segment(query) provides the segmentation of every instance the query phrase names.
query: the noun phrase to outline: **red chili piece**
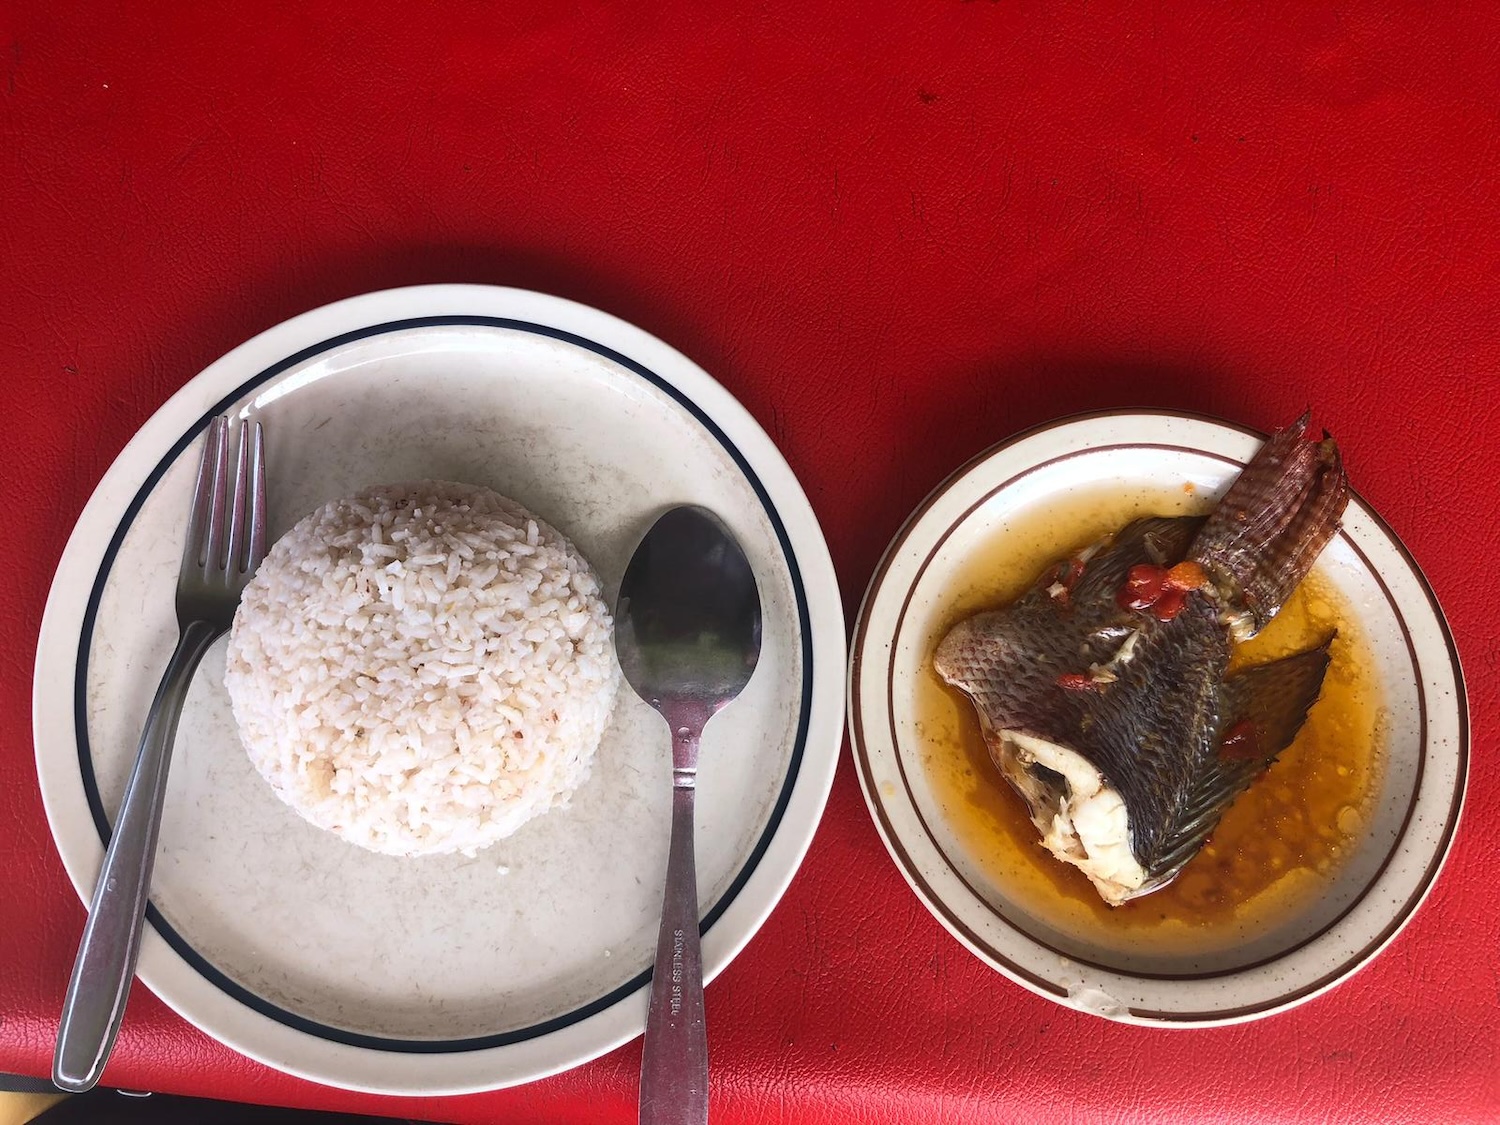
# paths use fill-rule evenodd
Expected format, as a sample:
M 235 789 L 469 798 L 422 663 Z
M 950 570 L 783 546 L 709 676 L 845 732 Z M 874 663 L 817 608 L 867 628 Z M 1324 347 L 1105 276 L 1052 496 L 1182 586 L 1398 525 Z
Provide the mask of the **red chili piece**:
M 1168 587 L 1163 591 L 1161 595 L 1150 608 L 1150 612 L 1159 620 L 1165 622 L 1171 620 L 1180 613 L 1186 604 L 1187 592 L 1178 588 Z
M 1219 756 L 1233 760 L 1251 760 L 1259 757 L 1258 732 L 1253 722 L 1247 719 L 1232 725 L 1221 740 L 1219 748 Z
M 1208 576 L 1199 564 L 1189 559 L 1175 565 L 1167 572 L 1165 583 L 1168 587 L 1186 591 L 1201 588 L 1209 583 Z
M 1064 587 L 1070 591 L 1074 588 L 1084 572 L 1085 565 L 1082 559 L 1072 557 L 1068 562 L 1060 580 Z
M 1076 673 L 1065 673 L 1058 676 L 1056 681 L 1059 687 L 1072 691 L 1079 691 L 1096 690 L 1098 685 L 1090 676 Z
M 1133 610 L 1143 610 L 1151 607 L 1161 597 L 1167 572 L 1161 568 L 1147 564 L 1140 564 L 1131 568 L 1124 584 L 1117 596 L 1117 602 L 1123 608 Z
M 1064 607 L 1070 606 L 1072 591 L 1084 571 L 1085 564 L 1081 559 L 1071 558 L 1052 567 L 1043 578 L 1041 585 L 1048 589 L 1051 596 Z M 1061 590 L 1051 591 L 1053 586 L 1060 586 Z
M 1140 564 L 1131 568 L 1123 585 L 1117 596 L 1117 602 L 1122 608 L 1141 611 L 1148 610 L 1161 621 L 1170 621 L 1185 608 L 1187 592 L 1205 586 L 1209 579 L 1197 562 L 1185 561 L 1177 564 L 1169 570 L 1148 564 Z

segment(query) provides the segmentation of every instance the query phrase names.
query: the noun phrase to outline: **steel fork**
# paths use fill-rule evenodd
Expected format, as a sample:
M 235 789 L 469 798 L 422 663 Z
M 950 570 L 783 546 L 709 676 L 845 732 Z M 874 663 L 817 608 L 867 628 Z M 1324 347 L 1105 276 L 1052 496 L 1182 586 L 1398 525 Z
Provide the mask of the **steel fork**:
M 184 698 L 197 665 L 212 642 L 229 629 L 242 592 L 265 552 L 265 481 L 263 437 L 259 423 L 241 422 L 232 483 L 228 418 L 219 417 L 209 427 L 198 472 L 176 595 L 179 639 L 154 698 L 94 893 L 64 1004 L 54 1058 L 53 1082 L 65 1091 L 82 1092 L 95 1086 L 116 1040 L 137 961 L 173 742 Z

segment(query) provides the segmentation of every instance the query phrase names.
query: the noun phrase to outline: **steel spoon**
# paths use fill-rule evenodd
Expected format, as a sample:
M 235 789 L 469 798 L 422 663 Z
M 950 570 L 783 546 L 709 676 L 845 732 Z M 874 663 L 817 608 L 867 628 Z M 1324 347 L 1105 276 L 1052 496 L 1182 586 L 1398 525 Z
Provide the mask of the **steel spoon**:
M 671 833 L 662 917 L 651 989 L 642 1063 L 639 1119 L 645 1125 L 703 1125 L 708 1119 L 708 1069 L 693 832 L 695 787 L 701 734 L 707 720 L 742 692 L 757 665 L 761 638 L 761 604 L 751 567 L 735 539 L 710 511 L 680 506 L 661 516 L 639 544 L 622 581 L 616 615 L 616 650 L 626 679 L 637 694 L 665 718 L 672 733 L 673 781 Z

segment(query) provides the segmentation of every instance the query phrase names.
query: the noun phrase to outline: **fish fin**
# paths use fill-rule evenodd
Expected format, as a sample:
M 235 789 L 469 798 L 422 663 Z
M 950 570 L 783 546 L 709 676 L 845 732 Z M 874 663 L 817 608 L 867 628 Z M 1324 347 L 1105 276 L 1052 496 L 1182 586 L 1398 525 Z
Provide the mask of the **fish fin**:
M 1203 517 L 1184 516 L 1180 517 L 1149 517 L 1136 520 L 1125 526 L 1100 550 L 1088 560 L 1074 590 L 1074 599 L 1082 603 L 1100 597 L 1110 601 L 1124 583 L 1131 568 L 1139 564 L 1148 563 L 1159 566 L 1170 566 L 1182 560 L 1205 522 Z
M 1230 612 L 1249 615 L 1255 632 L 1264 627 L 1311 568 L 1320 551 L 1336 532 L 1350 491 L 1336 442 L 1325 433 L 1322 441 L 1306 440 L 1309 417 L 1307 413 L 1271 438 L 1258 451 L 1211 514 L 1189 551 L 1189 557 L 1200 563 L 1213 579 Z
M 1152 886 L 1159 886 L 1171 879 L 1202 847 L 1231 803 L 1262 772 L 1268 763 L 1260 760 L 1226 760 L 1216 759 L 1204 773 L 1185 800 L 1179 820 L 1173 831 L 1164 841 L 1148 870 Z
M 1221 738 L 1237 725 L 1247 722 L 1253 726 L 1256 751 L 1252 756 L 1267 763 L 1290 745 L 1306 719 L 1308 710 L 1318 698 L 1330 659 L 1329 648 L 1336 634 L 1330 634 L 1319 646 L 1304 652 L 1246 669 L 1224 682 L 1222 714 L 1226 717 L 1219 733 Z
M 1316 648 L 1244 670 L 1224 681 L 1222 715 L 1214 746 L 1222 746 L 1225 735 L 1247 724 L 1254 731 L 1238 757 L 1220 751 L 1184 800 L 1179 821 L 1155 858 L 1150 873 L 1157 885 L 1195 855 L 1232 801 L 1290 744 L 1305 721 L 1308 710 L 1318 697 L 1329 661 L 1332 634 Z

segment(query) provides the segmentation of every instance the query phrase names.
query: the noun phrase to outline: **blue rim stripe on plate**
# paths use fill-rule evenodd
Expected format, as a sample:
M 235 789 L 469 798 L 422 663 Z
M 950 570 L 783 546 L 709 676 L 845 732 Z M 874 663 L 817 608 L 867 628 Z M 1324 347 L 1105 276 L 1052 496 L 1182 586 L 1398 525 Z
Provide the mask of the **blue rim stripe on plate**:
M 101 842 L 107 847 L 112 830 L 97 787 L 88 739 L 86 693 L 90 641 L 108 574 L 126 533 L 159 480 L 213 419 L 261 385 L 301 363 L 342 346 L 380 335 L 423 327 L 478 326 L 518 331 L 554 339 L 592 352 L 637 375 L 672 398 L 714 437 L 746 477 L 769 519 L 786 560 L 797 606 L 803 668 L 801 710 L 787 773 L 766 826 L 743 867 L 701 922 L 700 931 L 706 935 L 744 888 L 766 852 L 783 817 L 799 775 L 809 727 L 812 700 L 813 662 L 810 614 L 801 572 L 790 539 L 764 486 L 744 456 L 719 426 L 697 405 L 671 383 L 630 358 L 592 340 L 553 327 L 509 318 L 454 315 L 421 317 L 383 323 L 347 332 L 300 350 L 238 385 L 198 419 L 157 464 L 127 507 L 107 547 L 91 591 L 82 625 L 75 674 L 74 706 L 80 771 L 87 799 Z M 618 1003 L 651 980 L 650 968 L 605 995 L 560 1016 L 521 1029 L 485 1036 L 446 1040 L 406 1039 L 365 1034 L 327 1025 L 285 1009 L 245 988 L 208 961 L 148 903 L 145 918 L 174 951 L 207 980 L 243 1005 L 288 1027 L 330 1041 L 362 1048 L 411 1054 L 434 1054 L 481 1050 L 527 1041 L 575 1024 Z

